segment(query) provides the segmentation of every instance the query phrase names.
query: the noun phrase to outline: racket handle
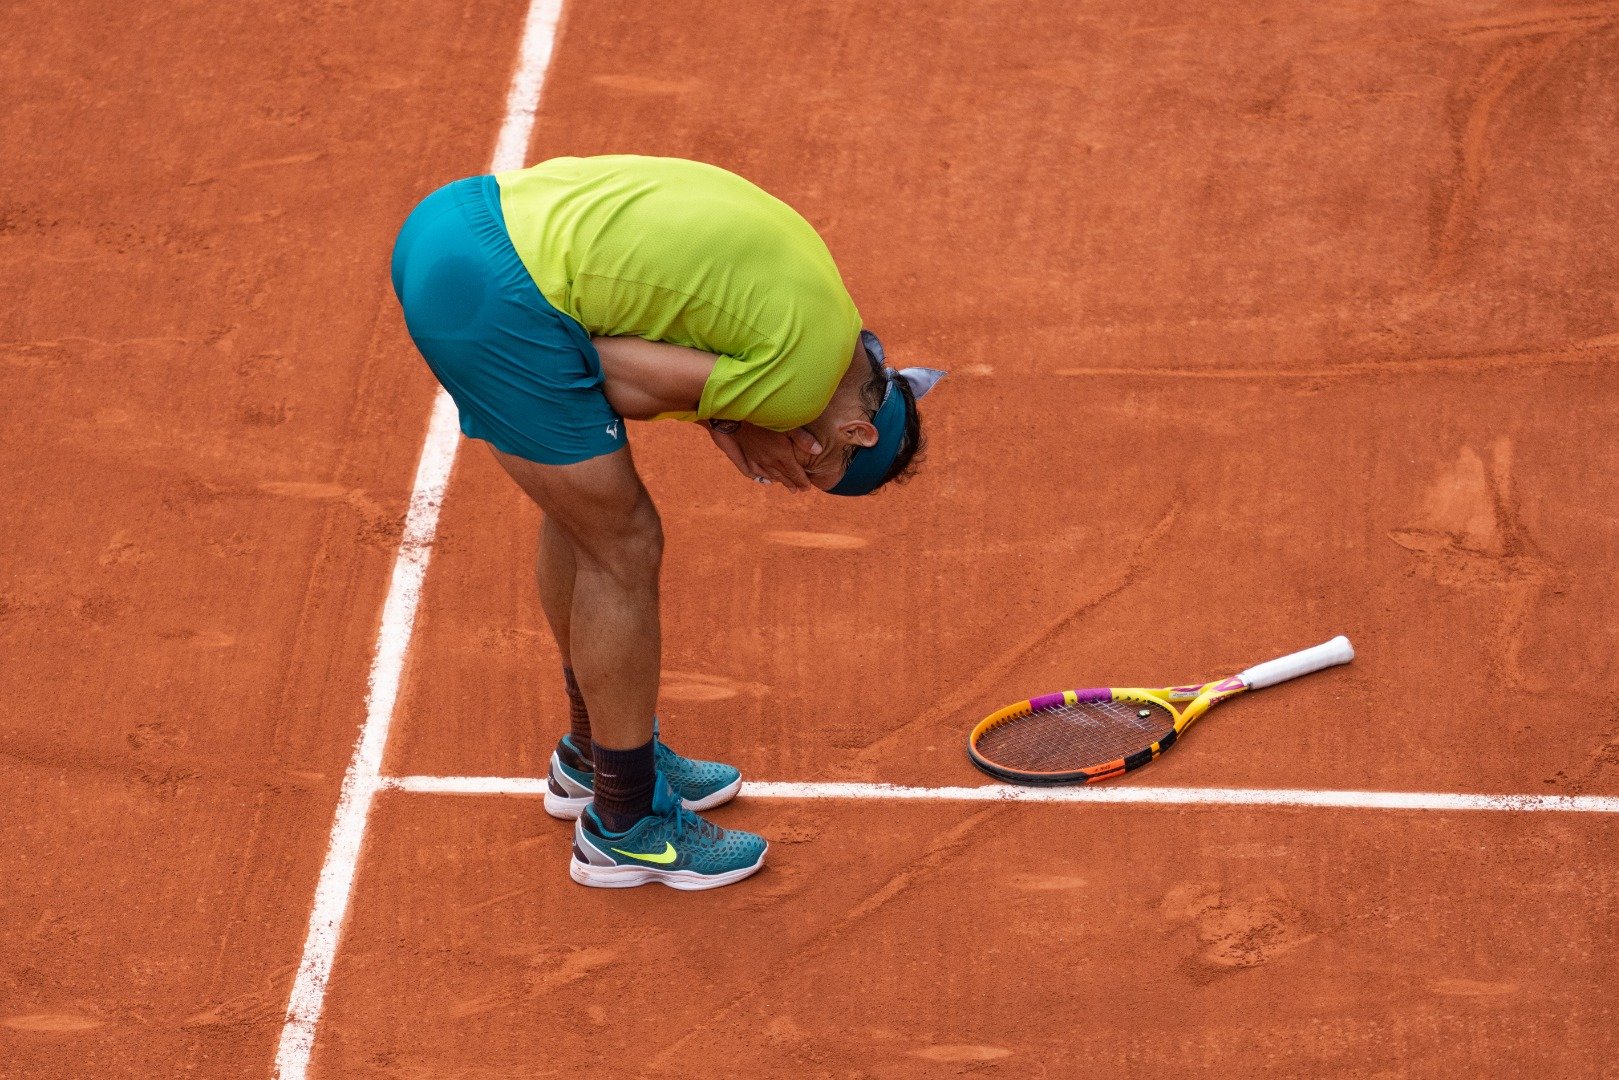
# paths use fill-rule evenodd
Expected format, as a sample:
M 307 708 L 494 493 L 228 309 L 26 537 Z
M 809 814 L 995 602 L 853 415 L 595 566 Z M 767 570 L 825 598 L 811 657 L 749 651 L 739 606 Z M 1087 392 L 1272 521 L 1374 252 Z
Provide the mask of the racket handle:
M 1354 650 L 1347 638 L 1340 635 L 1320 645 L 1256 665 L 1241 673 L 1240 678 L 1251 689 L 1263 688 L 1296 678 L 1328 667 L 1346 663 L 1354 658 Z

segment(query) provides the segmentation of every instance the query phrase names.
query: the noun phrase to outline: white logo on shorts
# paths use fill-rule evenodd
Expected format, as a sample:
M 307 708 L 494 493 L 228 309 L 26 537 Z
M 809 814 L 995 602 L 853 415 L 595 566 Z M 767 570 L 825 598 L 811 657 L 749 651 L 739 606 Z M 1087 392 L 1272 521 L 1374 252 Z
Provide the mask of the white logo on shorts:
M 618 423 L 616 422 L 606 427 L 606 432 L 610 437 L 617 438 L 618 436 Z

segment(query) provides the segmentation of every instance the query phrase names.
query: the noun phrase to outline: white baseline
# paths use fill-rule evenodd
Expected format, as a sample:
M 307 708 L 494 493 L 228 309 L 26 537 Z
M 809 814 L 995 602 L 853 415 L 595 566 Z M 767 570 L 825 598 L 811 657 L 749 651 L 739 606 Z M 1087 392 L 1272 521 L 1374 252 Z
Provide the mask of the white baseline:
M 994 784 L 978 786 L 916 787 L 877 783 L 751 782 L 744 784 L 740 796 L 765 799 L 901 800 L 933 801 L 1258 806 L 1453 811 L 1619 813 L 1619 797 L 1530 794 L 1480 794 L 1279 789 L 1116 786 L 1022 787 Z M 405 776 L 381 779 L 383 788 L 405 792 L 434 794 L 543 796 L 546 784 L 545 778 Z
M 306 1078 L 325 997 L 361 855 L 370 809 L 377 791 L 385 787 L 381 767 L 440 511 L 459 444 L 456 408 L 442 388 L 436 395 L 383 611 L 368 681 L 366 715 L 341 787 L 327 853 L 319 876 L 308 932 L 290 997 L 275 1063 L 279 1080 L 302 1080 Z M 551 55 L 563 0 L 533 0 L 526 17 L 522 41 L 490 169 L 491 173 L 521 168 L 538 107 L 540 92 Z

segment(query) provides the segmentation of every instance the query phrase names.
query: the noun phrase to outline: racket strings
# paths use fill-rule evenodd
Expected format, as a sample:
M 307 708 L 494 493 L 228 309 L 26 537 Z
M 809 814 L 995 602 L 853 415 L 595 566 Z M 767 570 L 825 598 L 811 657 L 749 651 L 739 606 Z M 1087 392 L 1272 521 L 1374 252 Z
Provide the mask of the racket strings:
M 1163 706 L 1111 701 L 1070 703 L 1013 717 L 982 733 L 976 745 L 978 753 L 990 762 L 1012 770 L 1040 773 L 1076 771 L 1112 762 L 1153 745 L 1173 730 L 1174 718 Z

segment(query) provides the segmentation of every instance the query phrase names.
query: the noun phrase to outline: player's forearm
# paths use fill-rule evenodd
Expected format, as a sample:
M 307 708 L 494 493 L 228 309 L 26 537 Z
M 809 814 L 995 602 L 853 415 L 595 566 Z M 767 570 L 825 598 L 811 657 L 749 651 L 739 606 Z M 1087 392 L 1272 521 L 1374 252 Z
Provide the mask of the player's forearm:
M 689 412 L 697 409 L 705 385 L 718 359 L 715 355 L 696 349 L 668 343 L 649 341 L 635 337 L 601 337 L 592 339 L 602 360 L 605 396 L 618 414 L 628 419 L 645 420 L 668 412 Z

